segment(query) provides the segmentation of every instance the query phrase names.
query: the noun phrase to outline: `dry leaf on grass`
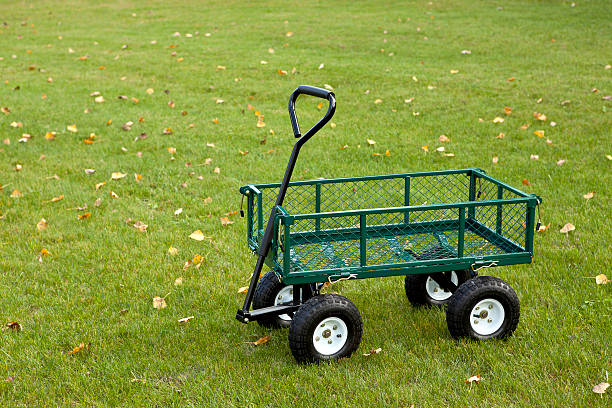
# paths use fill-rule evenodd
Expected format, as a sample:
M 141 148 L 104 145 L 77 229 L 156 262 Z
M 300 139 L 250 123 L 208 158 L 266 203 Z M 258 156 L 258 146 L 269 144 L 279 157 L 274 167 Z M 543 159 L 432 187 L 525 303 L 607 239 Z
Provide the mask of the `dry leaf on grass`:
M 228 217 L 221 217 L 220 219 L 222 226 L 225 226 L 230 225 L 234 223 L 233 221 L 230 221 Z
M 382 350 L 382 348 L 378 348 L 376 349 L 372 349 L 368 352 L 363 354 L 365 356 L 369 356 L 375 354 L 379 354 Z
M 201 230 L 197 230 L 188 236 L 191 238 L 197 241 L 203 241 L 205 238 Z
M 465 381 L 466 384 L 470 384 L 476 383 L 476 384 L 480 383 L 481 379 L 481 375 L 479 374 L 471 377 L 470 377 L 466 380 Z
M 599 285 L 608 284 L 610 281 L 605 274 L 600 274 L 595 277 L 595 281 L 597 285 Z
M 81 342 L 78 346 L 75 346 L 72 350 L 68 352 L 69 355 L 73 355 L 78 353 L 84 349 L 85 349 L 89 350 L 90 346 L 90 343 L 84 344 L 86 343 Z
M 167 304 L 165 300 L 165 296 L 164 298 L 156 296 L 156 297 L 153 298 L 152 303 L 154 308 L 159 310 L 167 307 Z
M 194 316 L 190 316 L 188 317 L 182 318 L 178 320 L 178 323 L 181 324 L 185 324 L 189 322 L 190 320 L 194 319 Z
M 172 246 L 170 246 L 168 250 L 168 253 L 173 256 L 177 254 L 178 253 L 178 249 Z
M 608 388 L 610 384 L 606 382 L 602 382 L 594 386 L 592 389 L 593 392 L 601 395 L 605 393 Z
M 48 226 L 48 222 L 43 218 L 37 223 L 37 229 L 40 231 L 46 230 Z
M 248 287 L 244 286 L 246 287 L 241 287 L 239 288 L 237 293 L 239 293 L 246 294 L 248 291 Z
M 271 337 L 270 335 L 262 337 L 261 338 L 253 342 L 248 342 L 256 346 L 259 346 L 264 344 L 270 341 Z
M 583 198 L 587 200 L 591 199 L 592 197 L 593 199 L 594 193 L 595 192 L 590 192 L 588 193 L 583 195 Z
M 111 176 L 112 179 L 115 180 L 117 180 L 125 177 L 128 175 L 125 173 L 117 172 L 113 172 Z
M 177 216 L 181 214 L 183 210 L 183 208 L 180 208 L 178 209 L 174 212 L 175 217 L 176 216 Z
M 177 277 L 174 282 L 175 287 L 176 286 L 178 286 L 182 285 L 183 281 L 183 278 L 181 277 Z
M 22 330 L 22 328 L 21 324 L 15 321 L 10 321 L 6 326 L 7 329 L 18 332 Z
M 148 225 L 140 221 L 137 221 L 137 222 L 133 224 L 133 227 L 137 229 L 140 232 L 146 232 Z
M 575 226 L 574 225 L 570 223 L 566 223 L 560 230 L 560 233 L 565 234 L 570 233 L 568 232 L 573 231 L 575 230 Z
M 81 220 L 86 219 L 91 217 L 91 213 L 89 212 L 86 213 L 78 215 L 78 219 Z

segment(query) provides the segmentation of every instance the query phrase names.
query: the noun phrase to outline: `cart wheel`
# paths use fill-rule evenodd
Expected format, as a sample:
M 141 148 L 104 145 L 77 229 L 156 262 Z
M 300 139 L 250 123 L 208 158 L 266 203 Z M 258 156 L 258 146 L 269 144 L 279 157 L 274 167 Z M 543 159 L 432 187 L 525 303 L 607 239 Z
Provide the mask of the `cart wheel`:
M 439 286 L 429 275 L 423 274 L 405 275 L 405 288 L 406 296 L 413 306 L 441 306 L 448 303 L 454 293 L 447 291 Z M 457 271 L 452 271 L 450 279 L 455 284 L 459 286 L 471 278 L 470 270 L 459 270 Z
M 484 340 L 496 338 L 502 339 L 511 335 L 517 327 L 520 315 L 520 306 L 518 298 L 513 289 L 505 282 L 498 278 L 487 276 L 479 276 L 461 285 L 449 302 L 447 312 L 447 326 L 452 336 L 456 338 L 466 337 L 478 340 Z
M 254 293 L 253 302 L 253 309 L 257 309 L 292 302 L 293 300 L 293 285 L 284 285 L 272 270 L 264 275 L 258 283 Z M 280 315 L 258 320 L 258 323 L 262 326 L 270 328 L 286 328 L 290 326 L 291 322 L 291 317 L 287 314 Z
M 313 297 L 301 306 L 295 314 L 289 330 L 289 344 L 294 357 L 299 363 L 311 363 L 348 357 L 358 348 L 362 334 L 362 320 L 359 312 L 355 305 L 348 299 L 336 294 L 326 294 Z

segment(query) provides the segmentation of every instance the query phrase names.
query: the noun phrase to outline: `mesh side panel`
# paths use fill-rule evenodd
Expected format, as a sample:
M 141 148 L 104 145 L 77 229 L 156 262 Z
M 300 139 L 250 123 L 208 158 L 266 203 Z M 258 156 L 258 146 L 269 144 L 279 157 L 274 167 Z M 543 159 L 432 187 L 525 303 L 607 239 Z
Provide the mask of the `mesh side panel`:
M 465 174 L 450 174 L 448 175 L 441 175 L 418 177 L 412 177 L 410 181 L 410 205 L 417 206 L 417 205 L 438 204 L 461 202 L 465 202 L 469 200 L 469 191 L 470 177 Z
M 392 179 L 374 180 L 365 180 L 340 183 L 321 184 L 321 212 L 327 212 L 340 211 L 352 209 L 363 209 L 380 208 L 399 207 L 404 205 L 405 182 L 405 178 L 390 178 Z

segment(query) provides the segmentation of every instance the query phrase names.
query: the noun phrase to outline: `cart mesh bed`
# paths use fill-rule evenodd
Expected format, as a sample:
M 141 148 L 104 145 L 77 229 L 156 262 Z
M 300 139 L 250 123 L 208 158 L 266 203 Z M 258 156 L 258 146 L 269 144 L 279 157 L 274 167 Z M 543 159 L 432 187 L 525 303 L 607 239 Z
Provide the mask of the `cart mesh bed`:
M 287 284 L 311 283 L 350 277 L 356 278 L 427 273 L 464 269 L 475 266 L 529 263 L 532 257 L 535 210 L 539 197 L 524 193 L 487 175 L 480 169 L 399 174 L 365 177 L 290 182 L 283 205 L 276 207 L 274 235 L 266 263 Z M 272 211 L 281 183 L 243 186 L 240 192 L 247 197 L 247 236 L 251 251 L 258 251 L 264 235 L 264 215 Z

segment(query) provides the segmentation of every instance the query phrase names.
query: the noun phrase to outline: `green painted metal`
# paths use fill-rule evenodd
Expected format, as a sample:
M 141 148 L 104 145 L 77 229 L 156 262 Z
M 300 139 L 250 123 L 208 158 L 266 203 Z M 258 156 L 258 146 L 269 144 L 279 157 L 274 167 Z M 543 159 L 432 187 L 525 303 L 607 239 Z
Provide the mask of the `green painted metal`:
M 286 284 L 321 282 L 354 275 L 359 278 L 440 272 L 490 264 L 505 265 L 531 262 L 533 249 L 535 206 L 542 200 L 494 179 L 478 169 L 455 170 L 292 182 L 283 206 L 276 207 L 275 232 L 267 263 Z M 280 183 L 243 186 L 240 191 L 247 196 L 247 240 L 252 250 L 257 250 L 264 229 L 262 212 L 269 211 Z

